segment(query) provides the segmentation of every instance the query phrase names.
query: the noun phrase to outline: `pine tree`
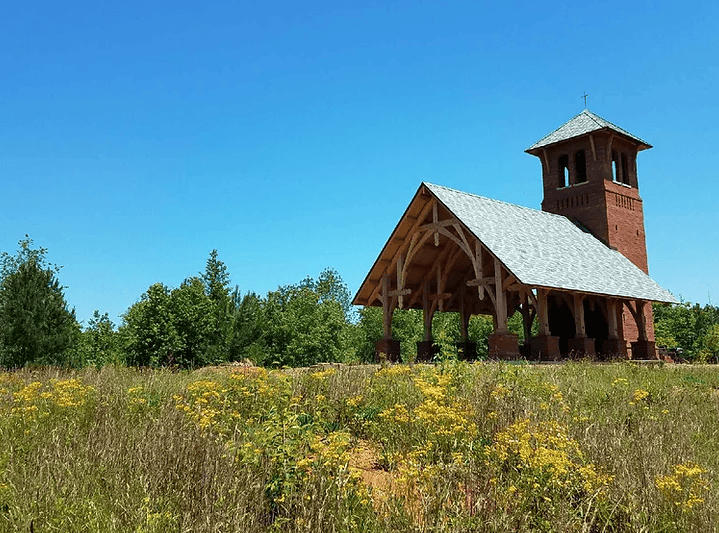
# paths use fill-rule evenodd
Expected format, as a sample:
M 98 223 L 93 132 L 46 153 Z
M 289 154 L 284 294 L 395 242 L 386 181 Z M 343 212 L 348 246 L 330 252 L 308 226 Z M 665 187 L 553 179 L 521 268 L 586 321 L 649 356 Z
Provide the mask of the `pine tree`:
M 60 268 L 45 263 L 46 249 L 33 250 L 32 240 L 27 237 L 19 242 L 20 248 L 15 257 L 3 252 L 1 257 L 0 300 L 0 365 L 9 368 L 24 366 L 29 363 L 40 364 L 64 364 L 67 351 L 77 339 L 79 328 L 75 318 L 74 310 L 68 310 L 62 288 L 56 276 Z

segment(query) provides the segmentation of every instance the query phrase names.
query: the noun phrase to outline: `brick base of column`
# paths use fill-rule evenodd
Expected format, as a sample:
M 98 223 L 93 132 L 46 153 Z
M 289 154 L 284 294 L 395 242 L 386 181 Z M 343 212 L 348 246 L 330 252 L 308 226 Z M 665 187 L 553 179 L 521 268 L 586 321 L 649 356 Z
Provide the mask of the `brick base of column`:
M 477 356 L 476 343 L 472 342 L 461 342 L 456 344 L 458 349 L 458 360 L 464 360 L 471 361 L 476 360 Z
M 632 357 L 631 355 L 632 360 L 658 360 L 655 342 L 651 341 L 641 341 L 631 342 Z
M 539 335 L 530 339 L 531 353 L 531 359 L 536 360 L 555 361 L 560 359 L 561 355 L 559 345 L 559 337 L 555 336 Z
M 520 357 L 525 360 L 532 360 L 531 347 L 529 344 L 521 344 L 519 347 L 520 353 Z
M 439 354 L 440 348 L 439 346 L 434 344 L 433 341 L 420 341 L 416 343 L 417 349 L 417 355 L 416 362 L 428 362 L 432 360 L 435 355 Z
M 387 361 L 392 362 L 398 362 L 401 360 L 400 351 L 400 341 L 394 340 L 380 339 L 382 340 L 377 341 L 375 349 L 375 361 L 379 363 L 381 362 L 383 358 Z
M 621 339 L 610 339 L 606 340 L 600 341 L 600 359 L 627 359 L 627 345 L 625 340 Z
M 592 357 L 595 355 L 595 339 L 583 337 L 585 338 L 574 338 L 568 340 L 568 348 L 570 355 L 575 358 Z
M 511 360 L 518 359 L 520 356 L 518 340 L 518 335 L 506 333 L 494 333 L 488 337 L 488 354 L 491 359 L 502 359 Z

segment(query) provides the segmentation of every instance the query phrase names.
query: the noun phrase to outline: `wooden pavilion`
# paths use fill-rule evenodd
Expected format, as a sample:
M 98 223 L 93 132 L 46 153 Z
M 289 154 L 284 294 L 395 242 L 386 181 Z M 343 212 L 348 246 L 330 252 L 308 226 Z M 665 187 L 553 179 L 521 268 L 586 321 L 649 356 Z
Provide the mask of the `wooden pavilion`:
M 399 342 L 392 338 L 392 316 L 396 309 L 423 309 L 425 340 L 418 344 L 418 359 L 429 358 L 432 353 L 432 318 L 436 312 L 459 312 L 463 340 L 459 350 L 467 359 L 472 357 L 475 348 L 468 340 L 468 323 L 472 314 L 492 315 L 495 330 L 489 339 L 489 357 L 543 359 L 554 360 L 571 353 L 607 357 L 626 356 L 628 347 L 624 334 L 624 308 L 628 309 L 640 336 L 630 345 L 634 358 L 651 358 L 655 352 L 653 340 L 647 337 L 646 311 L 649 302 L 676 302 L 675 298 L 623 255 L 594 236 L 585 228 L 564 216 L 501 202 L 423 182 L 408 206 L 354 298 L 354 305 L 381 306 L 383 311 L 383 337 L 376 345 L 376 354 L 384 353 L 391 361 L 399 358 Z M 518 310 L 524 318 L 524 337 L 530 341 L 520 349 L 517 336 L 507 330 L 507 319 Z M 540 334 L 531 338 L 531 326 L 537 316 Z

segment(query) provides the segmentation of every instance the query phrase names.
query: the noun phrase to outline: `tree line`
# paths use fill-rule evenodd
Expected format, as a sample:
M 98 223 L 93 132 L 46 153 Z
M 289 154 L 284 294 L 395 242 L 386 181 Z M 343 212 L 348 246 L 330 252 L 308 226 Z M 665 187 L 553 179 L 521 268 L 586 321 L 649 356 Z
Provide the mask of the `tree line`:
M 122 364 L 137 366 L 186 368 L 244 360 L 268 367 L 307 366 L 320 362 L 366 362 L 374 360 L 374 345 L 382 337 L 382 311 L 377 308 L 354 309 L 351 304 L 351 293 L 337 271 L 328 267 L 316 278 L 308 277 L 295 284 L 281 286 L 263 296 L 250 292 L 243 293 L 231 283 L 230 274 L 215 249 L 209 254 L 204 271 L 187 278 L 175 289 L 159 282 L 151 285 L 122 316 L 119 326 L 97 310 L 84 326 L 79 323 L 67 303 L 58 276 L 61 268 L 46 262 L 46 249 L 33 247 L 33 242 L 26 235 L 14 256 L 4 252 L 0 257 L 0 367 L 13 368 L 28 365 L 57 365 L 79 367 L 91 365 Z M 719 308 L 685 304 L 671 307 L 655 306 L 654 312 L 657 343 L 681 347 L 686 358 L 707 361 L 719 358 Z M 401 343 L 403 361 L 414 357 L 416 345 L 424 336 L 422 312 L 418 310 L 397 310 L 393 318 L 393 334 Z M 434 339 L 446 357 L 461 339 L 458 313 L 436 313 L 432 326 Z M 487 338 L 493 331 L 491 316 L 473 316 L 469 325 L 469 339 L 477 344 L 478 357 L 487 357 Z M 518 313 L 509 320 L 509 329 L 523 338 L 522 316 Z

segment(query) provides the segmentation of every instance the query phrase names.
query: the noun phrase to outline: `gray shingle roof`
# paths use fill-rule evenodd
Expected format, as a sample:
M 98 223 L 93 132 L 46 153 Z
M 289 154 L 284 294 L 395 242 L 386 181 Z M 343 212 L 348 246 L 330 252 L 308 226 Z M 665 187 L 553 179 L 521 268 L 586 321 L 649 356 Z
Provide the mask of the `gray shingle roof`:
M 619 127 L 586 109 L 561 126 L 538 141 L 526 150 L 526 152 L 552 144 L 602 129 L 610 129 L 623 135 L 641 144 L 645 148 L 652 148 L 647 142 Z
M 482 197 L 436 185 L 424 183 L 438 200 L 472 232 L 522 283 L 530 286 L 552 288 L 651 301 L 677 303 L 675 298 L 619 252 L 611 249 L 593 236 L 581 230 L 566 217 Z

